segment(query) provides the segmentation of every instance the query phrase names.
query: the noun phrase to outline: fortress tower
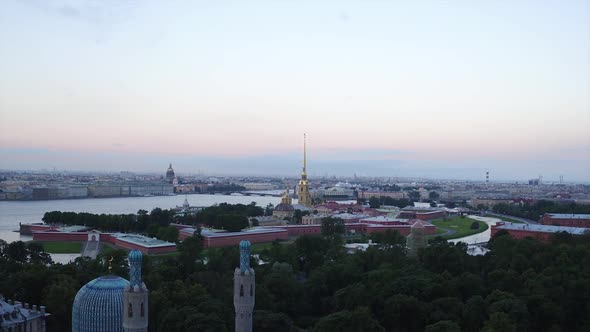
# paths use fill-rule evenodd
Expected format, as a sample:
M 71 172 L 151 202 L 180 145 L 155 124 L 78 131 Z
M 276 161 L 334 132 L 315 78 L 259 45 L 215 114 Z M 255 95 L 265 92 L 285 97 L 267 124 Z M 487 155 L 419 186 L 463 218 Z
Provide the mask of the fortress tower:
M 129 255 L 130 271 L 130 281 L 123 291 L 123 331 L 128 332 L 148 332 L 148 291 L 146 285 L 142 281 L 141 275 L 142 253 L 137 250 L 132 250 Z
M 255 272 L 250 266 L 250 242 L 246 240 L 240 242 L 240 267 L 235 269 L 234 276 L 234 297 L 235 319 L 235 332 L 252 332 L 252 315 L 255 302 Z
M 407 238 L 408 256 L 412 257 L 416 257 L 419 251 L 427 246 L 427 239 L 425 231 L 425 227 L 426 223 L 418 219 L 411 227 L 411 234 Z

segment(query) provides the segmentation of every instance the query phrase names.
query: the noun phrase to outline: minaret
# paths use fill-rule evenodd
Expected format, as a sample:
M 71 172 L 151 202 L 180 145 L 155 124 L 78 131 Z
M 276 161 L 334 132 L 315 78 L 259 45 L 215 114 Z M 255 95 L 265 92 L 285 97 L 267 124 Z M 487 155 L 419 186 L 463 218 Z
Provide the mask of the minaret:
M 250 242 L 246 240 L 240 241 L 240 267 L 235 269 L 234 276 L 234 297 L 235 319 L 235 332 L 252 332 L 252 315 L 255 302 L 255 272 L 250 266 Z
M 148 291 L 146 285 L 142 281 L 141 273 L 142 255 L 140 251 L 134 249 L 130 252 L 128 257 L 130 266 L 130 282 L 125 288 L 123 294 L 123 330 L 126 332 L 148 332 Z
M 309 192 L 309 184 L 307 179 L 306 168 L 306 136 L 304 133 L 304 148 L 303 163 L 303 167 L 301 176 L 301 180 L 299 182 L 299 189 L 298 198 L 299 204 L 303 205 L 307 207 L 311 207 L 312 205 L 311 198 Z

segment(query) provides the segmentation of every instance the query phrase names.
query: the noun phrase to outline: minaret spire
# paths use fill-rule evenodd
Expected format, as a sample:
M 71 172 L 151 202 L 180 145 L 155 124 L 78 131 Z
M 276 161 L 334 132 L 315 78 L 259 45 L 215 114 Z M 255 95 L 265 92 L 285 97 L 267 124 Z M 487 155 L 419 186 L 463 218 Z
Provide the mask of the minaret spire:
M 240 242 L 240 266 L 234 270 L 234 297 L 235 319 L 235 332 L 252 332 L 253 310 L 255 302 L 255 272 L 250 266 L 250 253 L 251 245 L 249 241 L 245 240 Z
M 149 319 L 148 318 L 148 290 L 145 284 L 142 280 L 141 271 L 142 257 L 142 253 L 135 249 L 130 252 L 128 256 L 130 268 L 130 281 L 123 291 L 123 332 L 147 332 Z

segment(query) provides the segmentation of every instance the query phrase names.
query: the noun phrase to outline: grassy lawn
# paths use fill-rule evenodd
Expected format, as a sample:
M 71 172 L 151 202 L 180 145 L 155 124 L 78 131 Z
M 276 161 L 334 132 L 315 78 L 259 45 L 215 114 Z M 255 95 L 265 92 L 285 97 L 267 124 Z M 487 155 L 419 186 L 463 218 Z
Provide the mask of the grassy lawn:
M 256 243 L 251 245 L 251 253 L 254 254 L 260 254 L 263 250 L 272 248 L 272 242 L 268 242 L 266 243 Z M 289 244 L 293 243 L 293 241 L 279 241 L 279 244 Z
M 454 231 L 455 233 L 448 235 L 442 236 L 446 239 L 454 239 L 475 234 L 480 233 L 488 229 L 488 225 L 486 223 L 472 219 L 467 217 L 463 218 L 458 216 L 450 218 L 447 221 L 440 219 L 430 222 L 438 227 L 440 227 Z M 480 226 L 479 229 L 470 229 L 472 222 L 478 222 Z
M 39 242 L 43 247 L 45 252 L 55 254 L 81 253 L 82 249 L 82 243 L 78 242 Z
M 256 243 L 251 245 L 251 253 L 256 254 L 258 254 L 262 252 L 262 251 L 266 249 L 270 249 L 272 246 L 272 242 L 267 242 L 269 243 Z

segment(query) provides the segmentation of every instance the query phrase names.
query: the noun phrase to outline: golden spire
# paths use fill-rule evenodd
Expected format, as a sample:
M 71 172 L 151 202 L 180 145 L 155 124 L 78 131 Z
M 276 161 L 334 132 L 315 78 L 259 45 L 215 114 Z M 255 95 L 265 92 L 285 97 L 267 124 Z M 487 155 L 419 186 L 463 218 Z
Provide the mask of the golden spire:
M 306 135 L 304 132 L 304 152 L 303 165 L 303 169 L 302 174 L 306 174 Z
M 108 266 L 109 272 L 110 275 L 112 271 L 112 262 L 114 259 L 112 255 L 111 258 L 108 260 L 109 264 L 109 268 Z

